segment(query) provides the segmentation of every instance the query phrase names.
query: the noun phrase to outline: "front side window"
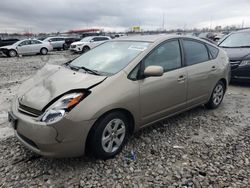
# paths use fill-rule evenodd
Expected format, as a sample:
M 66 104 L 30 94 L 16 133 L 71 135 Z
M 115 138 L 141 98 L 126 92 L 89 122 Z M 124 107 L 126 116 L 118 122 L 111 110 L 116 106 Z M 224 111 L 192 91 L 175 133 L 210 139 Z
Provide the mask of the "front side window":
M 82 55 L 74 60 L 69 64 L 69 66 L 80 67 L 85 67 L 89 69 L 97 71 L 105 75 L 112 75 L 118 72 L 124 68 L 136 57 L 145 50 L 147 49 L 150 44 L 150 43 L 146 42 L 124 41 L 110 41 L 104 43 Z
M 180 48 L 178 40 L 174 40 L 165 43 L 158 47 L 148 56 L 146 58 L 144 61 L 145 68 L 152 65 L 162 66 L 165 72 L 168 71 L 176 69 L 181 67 L 181 55 Z
M 199 63 L 204 62 L 209 60 L 208 52 L 206 46 L 202 43 L 191 40 L 188 40 L 184 39 L 183 41 L 183 45 L 185 53 L 185 57 L 186 65 L 193 65 Z
M 30 45 L 31 41 L 30 43 L 30 40 L 26 40 L 22 42 L 19 44 L 19 46 Z

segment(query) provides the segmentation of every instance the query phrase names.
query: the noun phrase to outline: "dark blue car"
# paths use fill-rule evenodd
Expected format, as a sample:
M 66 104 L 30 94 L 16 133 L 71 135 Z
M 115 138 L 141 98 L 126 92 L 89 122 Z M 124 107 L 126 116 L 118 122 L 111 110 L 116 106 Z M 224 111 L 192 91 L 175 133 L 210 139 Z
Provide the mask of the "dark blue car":
M 246 29 L 248 30 L 242 30 L 235 32 L 231 33 L 224 38 L 222 40 L 219 44 L 220 47 L 224 49 L 227 53 L 229 57 L 231 65 L 231 79 L 234 80 L 250 80 L 250 29 Z

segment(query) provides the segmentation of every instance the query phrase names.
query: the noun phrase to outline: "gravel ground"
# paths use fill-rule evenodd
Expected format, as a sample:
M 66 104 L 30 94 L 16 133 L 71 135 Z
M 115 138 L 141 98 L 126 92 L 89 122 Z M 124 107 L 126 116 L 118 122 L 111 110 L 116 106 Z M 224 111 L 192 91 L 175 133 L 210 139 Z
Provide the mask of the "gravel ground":
M 59 64 L 74 57 L 69 52 L 54 52 L 47 56 L 38 56 L 14 58 L 0 58 L 0 139 L 0 187 L 113 187 L 117 188 L 124 187 L 170 187 L 208 187 L 212 188 L 229 187 L 249 187 L 250 183 L 250 127 L 249 123 L 250 119 L 250 84 L 236 84 L 229 87 L 222 105 L 217 110 L 207 110 L 202 106 L 176 116 L 144 129 L 132 136 L 125 148 L 116 158 L 107 161 L 97 160 L 86 157 L 66 159 L 52 159 L 41 157 L 24 148 L 12 135 L 7 122 L 7 113 L 11 99 L 22 81 L 26 79 L 47 62 Z M 136 156 L 136 160 L 129 160 L 125 157 L 129 154 L 132 149 Z

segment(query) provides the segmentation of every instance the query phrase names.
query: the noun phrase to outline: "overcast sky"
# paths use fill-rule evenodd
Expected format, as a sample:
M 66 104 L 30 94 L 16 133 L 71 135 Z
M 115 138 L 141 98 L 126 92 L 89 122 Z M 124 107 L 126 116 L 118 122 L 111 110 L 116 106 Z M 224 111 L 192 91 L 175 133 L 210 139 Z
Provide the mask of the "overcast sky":
M 163 16 L 165 21 L 164 23 L 165 29 L 190 28 L 214 27 L 217 25 L 225 26 L 226 25 L 241 25 L 243 21 L 245 26 L 250 26 L 250 0 L 163 0 L 0 0 L 0 32 L 22 32 L 27 31 L 36 33 L 41 32 L 48 32 L 67 31 L 71 29 L 94 28 L 104 28 L 105 30 L 118 31 L 126 30 L 130 27 L 140 25 L 142 29 L 155 29 L 162 28 L 163 24 Z

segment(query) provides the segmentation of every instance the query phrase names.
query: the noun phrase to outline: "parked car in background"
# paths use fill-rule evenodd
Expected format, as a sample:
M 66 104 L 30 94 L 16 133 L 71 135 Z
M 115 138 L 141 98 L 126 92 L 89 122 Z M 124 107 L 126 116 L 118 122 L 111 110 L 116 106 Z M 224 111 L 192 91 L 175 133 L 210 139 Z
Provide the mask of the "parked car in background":
M 10 39 L 2 40 L 0 37 L 0 47 L 3 46 L 11 45 L 20 40 L 16 39 Z
M 84 53 L 97 46 L 108 40 L 112 39 L 111 38 L 107 36 L 92 36 L 90 37 L 86 37 L 81 40 L 82 41 L 75 42 L 71 44 L 69 49 L 74 52 L 80 52 Z
M 228 58 L 225 52 L 216 46 L 196 38 L 181 36 L 157 35 L 145 36 L 123 37 L 116 40 L 107 41 L 77 58 L 61 66 L 47 64 L 33 77 L 23 83 L 13 101 L 9 115 L 9 119 L 15 131 L 15 135 L 24 145 L 38 154 L 53 157 L 69 157 L 83 155 L 86 150 L 92 153 L 95 157 L 105 159 L 115 156 L 122 148 L 128 139 L 130 134 L 144 127 L 168 117 L 203 104 L 212 109 L 217 108 L 221 103 L 228 85 L 230 68 Z
M 69 38 L 65 38 L 65 43 L 63 45 L 63 49 L 67 49 L 65 50 L 69 49 L 70 45 L 74 42 L 80 41 L 82 39 L 73 37 L 67 37 Z
M 66 37 L 49 37 L 43 40 L 45 42 L 49 42 L 52 46 L 54 50 L 66 50 L 64 43 L 65 45 L 65 41 Z
M 21 40 L 11 45 L 0 47 L 0 52 L 1 52 L 5 55 L 9 56 L 10 57 L 14 57 L 18 55 L 39 54 L 37 53 L 39 53 L 43 55 L 46 55 L 48 52 L 53 50 L 53 48 L 50 44 L 50 43 L 45 42 L 33 39 L 23 39 L 25 40 Z
M 231 33 L 225 37 L 220 42 L 218 45 L 226 51 L 229 57 L 231 66 L 231 77 L 234 81 L 236 79 L 239 80 L 250 80 L 250 29 L 246 29 L 248 30 L 243 30 Z

